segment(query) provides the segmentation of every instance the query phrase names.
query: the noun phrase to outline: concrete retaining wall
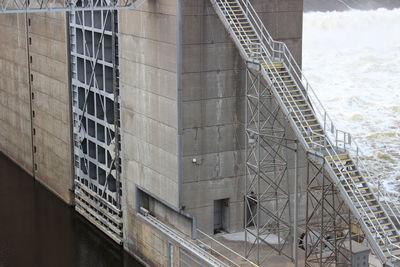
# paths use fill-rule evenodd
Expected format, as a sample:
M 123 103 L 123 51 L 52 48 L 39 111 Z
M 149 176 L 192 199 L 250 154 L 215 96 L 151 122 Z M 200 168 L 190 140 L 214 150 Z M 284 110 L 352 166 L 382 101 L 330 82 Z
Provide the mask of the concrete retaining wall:
M 44 13 L 32 15 L 0 15 L 0 27 L 2 38 L 0 53 L 1 69 L 2 76 L 0 88 L 1 96 L 0 110 L 2 125 L 1 129 L 0 150 L 13 160 L 67 203 L 72 204 L 72 175 L 70 121 L 70 101 L 68 85 L 68 65 L 67 36 L 64 13 Z

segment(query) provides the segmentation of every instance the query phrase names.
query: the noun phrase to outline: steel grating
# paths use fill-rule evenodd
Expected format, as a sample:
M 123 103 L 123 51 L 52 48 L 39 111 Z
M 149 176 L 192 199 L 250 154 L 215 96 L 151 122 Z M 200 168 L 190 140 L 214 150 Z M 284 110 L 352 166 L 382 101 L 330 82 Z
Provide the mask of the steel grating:
M 102 230 L 118 243 L 122 241 L 122 226 L 120 167 L 120 136 L 119 132 L 120 122 L 120 111 L 118 69 L 118 28 L 117 11 L 111 10 L 72 11 L 69 16 L 71 63 L 71 77 L 73 116 L 74 157 L 75 179 L 75 198 L 76 210 Z M 95 5 L 107 6 L 107 2 L 103 1 Z M 86 5 L 80 2 L 81 6 Z

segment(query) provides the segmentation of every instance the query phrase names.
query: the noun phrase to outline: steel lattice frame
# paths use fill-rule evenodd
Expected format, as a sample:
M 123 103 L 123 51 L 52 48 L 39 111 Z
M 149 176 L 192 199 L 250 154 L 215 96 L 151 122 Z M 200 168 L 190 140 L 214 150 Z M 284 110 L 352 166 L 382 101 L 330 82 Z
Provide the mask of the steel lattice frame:
M 290 193 L 288 179 L 288 166 L 286 157 L 288 152 L 288 145 L 290 141 L 286 138 L 285 128 L 282 124 L 282 112 L 279 106 L 275 101 L 270 89 L 263 80 L 260 70 L 260 65 L 247 62 L 246 75 L 246 175 L 245 210 L 245 219 L 246 257 L 259 264 L 265 263 L 268 256 L 265 252 L 265 246 L 291 258 L 289 247 L 293 238 L 292 227 L 290 221 Z M 278 236 L 278 245 L 272 245 L 266 241 L 271 234 Z
M 306 266 L 351 266 L 352 259 L 351 246 L 351 221 L 352 219 L 350 211 L 344 200 L 339 197 L 339 192 L 336 186 L 329 177 L 328 173 L 325 172 L 324 164 L 324 159 L 316 157 L 315 159 L 309 159 L 307 168 L 307 193 L 306 216 L 306 230 L 304 244 L 306 259 Z
M 120 122 L 120 112 L 118 58 L 118 35 L 117 12 L 113 10 L 92 11 L 78 11 L 70 13 L 71 87 L 72 85 L 73 120 L 75 183 L 75 209 L 102 230 L 118 243 L 122 240 L 122 226 L 120 167 L 120 136 L 119 132 Z M 97 5 L 107 6 L 105 0 Z M 87 4 L 80 1 L 79 5 L 83 6 Z
M 86 11 L 105 10 L 109 10 L 132 9 L 138 8 L 146 0 L 84 0 L 84 5 L 81 4 L 83 0 L 2 0 L 0 3 L 0 14 L 11 13 L 29 13 L 61 11 L 62 12 Z

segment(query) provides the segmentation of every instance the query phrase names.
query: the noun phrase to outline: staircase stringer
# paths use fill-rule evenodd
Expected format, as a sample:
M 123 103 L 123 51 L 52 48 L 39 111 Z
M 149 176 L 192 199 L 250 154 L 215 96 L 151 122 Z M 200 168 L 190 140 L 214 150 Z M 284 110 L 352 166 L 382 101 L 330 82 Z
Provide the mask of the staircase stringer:
M 297 64 L 284 43 L 274 41 L 265 28 L 254 9 L 248 0 L 210 0 L 220 19 L 228 31 L 244 60 L 257 63 L 263 66 L 261 70 L 262 75 L 267 84 L 271 87 L 271 91 L 287 117 L 300 142 L 308 153 L 316 154 L 321 157 L 333 159 L 331 164 L 325 164 L 325 168 L 341 193 L 346 202 L 359 221 L 373 249 L 383 263 L 400 261 L 400 236 L 393 218 L 388 215 L 388 210 L 381 203 L 388 205 L 387 194 L 378 191 L 374 193 L 363 176 L 370 177 L 363 164 L 358 164 L 361 160 L 358 147 L 348 133 L 336 129 L 332 121 L 306 80 Z M 350 162 L 354 163 L 352 173 L 357 172 L 362 176 L 354 177 L 341 160 L 334 160 L 335 157 L 340 158 L 340 153 L 347 153 Z M 355 162 L 349 155 L 349 146 L 356 149 Z M 389 206 L 390 213 L 394 215 L 398 208 Z M 371 197 L 367 199 L 362 191 L 366 191 Z M 282 77 L 282 72 L 287 73 L 288 80 Z M 378 212 L 384 213 L 384 217 L 377 217 Z M 394 233 L 396 234 L 382 236 L 382 233 Z M 309 117 L 313 118 L 314 124 L 310 122 Z M 360 184 L 364 185 L 365 189 L 359 188 Z M 352 193 L 353 201 L 348 195 Z M 335 174 L 334 167 L 339 171 Z M 293 96 L 295 90 L 298 95 Z M 329 140 L 333 134 L 333 141 Z M 345 186 L 351 189 L 346 191 Z M 337 136 L 342 135 L 343 140 Z M 378 203 L 372 205 L 372 201 Z M 389 222 L 380 222 L 384 220 Z

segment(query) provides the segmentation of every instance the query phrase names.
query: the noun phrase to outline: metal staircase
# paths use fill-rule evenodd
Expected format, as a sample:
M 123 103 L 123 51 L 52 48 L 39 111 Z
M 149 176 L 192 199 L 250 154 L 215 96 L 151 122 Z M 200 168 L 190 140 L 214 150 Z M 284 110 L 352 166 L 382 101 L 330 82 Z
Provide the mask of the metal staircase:
M 273 40 L 252 6 L 248 0 L 210 0 L 217 14 L 231 36 L 244 60 L 255 63 L 261 66 L 260 71 L 265 80 L 271 87 L 273 93 L 306 151 L 320 156 L 325 159 L 325 168 L 338 188 L 342 197 L 347 203 L 353 214 L 358 220 L 372 248 L 383 264 L 398 264 L 400 260 L 400 233 L 396 226 L 400 224 L 396 216 L 400 216 L 400 211 L 387 193 L 371 186 L 376 179 L 370 174 L 362 160 L 363 156 L 350 134 L 337 129 L 309 84 L 285 44 Z

